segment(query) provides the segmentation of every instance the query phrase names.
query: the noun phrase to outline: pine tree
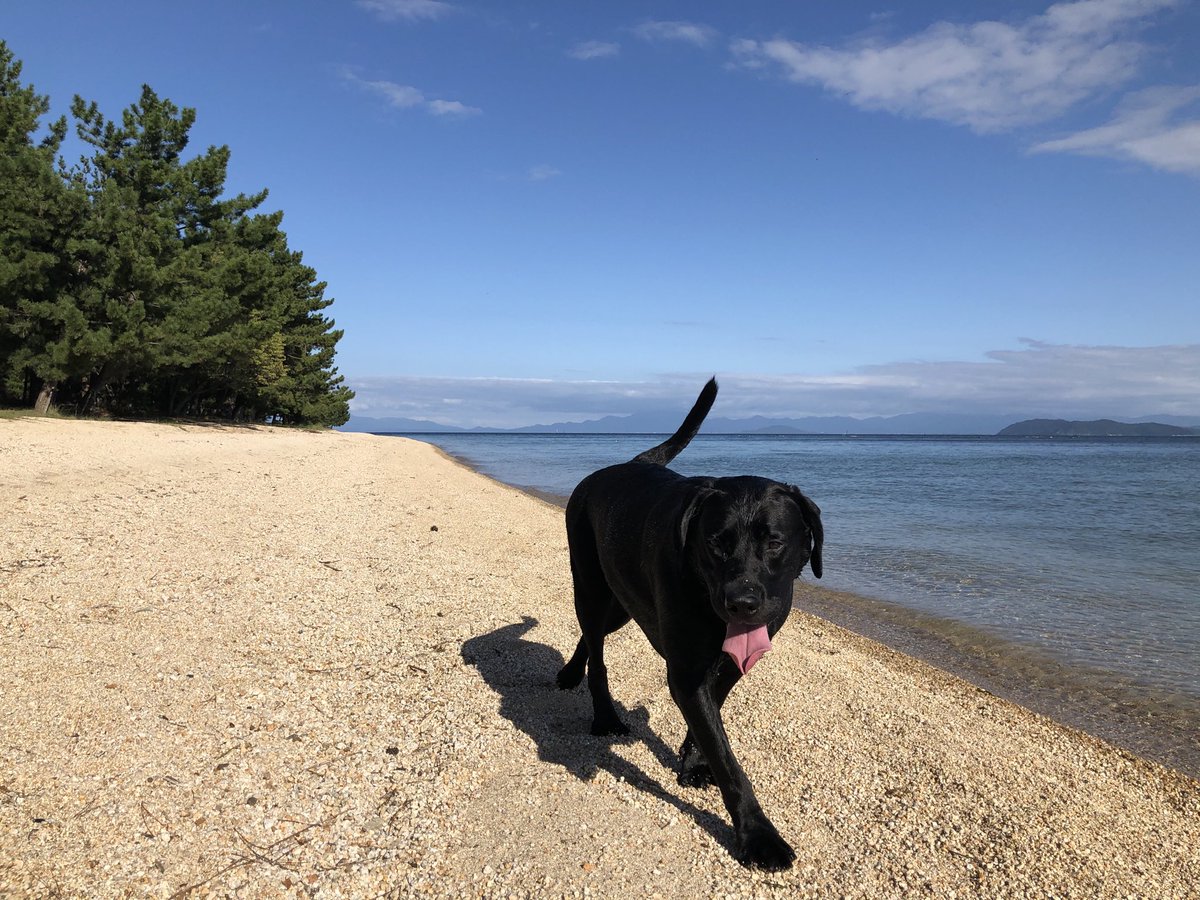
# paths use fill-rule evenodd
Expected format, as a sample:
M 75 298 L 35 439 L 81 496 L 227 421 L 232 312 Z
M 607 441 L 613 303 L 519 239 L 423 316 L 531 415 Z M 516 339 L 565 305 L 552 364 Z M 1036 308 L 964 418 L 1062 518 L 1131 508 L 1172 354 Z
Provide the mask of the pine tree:
M 138 388 L 167 371 L 186 371 L 205 363 L 206 339 L 219 332 L 233 316 L 228 298 L 214 292 L 208 270 L 214 242 L 219 243 L 229 224 L 263 201 L 267 193 L 221 200 L 229 155 L 228 147 L 210 147 L 206 153 L 184 163 L 182 158 L 196 114 L 193 108 L 180 108 L 144 85 L 140 99 L 123 113 L 121 125 L 106 119 L 95 105 L 76 97 L 72 106 L 80 137 L 97 149 L 83 174 L 92 209 L 86 241 L 93 291 L 90 297 L 100 366 L 90 373 L 81 406 L 86 410 L 97 402 L 141 408 L 150 398 L 137 398 Z
M 106 275 L 96 283 L 104 304 L 98 313 L 100 339 L 108 346 L 103 367 L 93 374 L 83 405 L 87 408 L 102 389 L 130 411 L 155 407 L 163 414 L 339 424 L 347 420 L 350 393 L 332 367 L 335 343 L 343 336 L 318 312 L 329 305 L 312 269 L 302 266 L 279 227 L 283 213 L 251 214 L 266 198 L 267 191 L 222 200 L 229 157 L 228 147 L 215 147 L 187 162 L 180 161 L 196 111 L 177 107 L 145 86 L 140 101 L 125 112 L 120 128 L 77 97 L 73 108 L 83 139 L 98 149 L 92 161 L 93 248 L 100 257 L 95 268 Z
M 74 344 L 89 328 L 71 293 L 80 274 L 70 251 L 71 240 L 86 214 L 85 198 L 56 172 L 55 161 L 67 128 L 65 116 L 52 123 L 41 141 L 36 138 L 41 119 L 49 110 L 49 99 L 19 82 L 23 65 L 0 40 L 0 378 L 0 392 L 27 405 L 36 393 L 38 411 L 46 411 L 60 382 L 74 373 L 78 363 Z
M 282 334 L 287 372 L 286 384 L 280 384 L 274 398 L 280 415 L 285 422 L 311 422 L 326 425 L 342 425 L 349 419 L 348 401 L 354 396 L 333 365 L 336 344 L 344 333 L 333 328 L 335 323 L 322 314 L 334 301 L 324 297 L 326 283 L 317 281 L 316 271 L 302 263 L 302 254 L 294 251 L 284 262 L 292 287 L 291 298 Z
M 54 392 L 80 410 L 337 425 L 347 420 L 350 392 L 333 366 L 335 347 L 342 335 L 322 313 L 330 304 L 315 273 L 287 243 L 281 212 L 255 213 L 268 192 L 223 198 L 230 153 L 224 145 L 184 161 L 196 110 L 179 107 L 147 87 L 116 123 L 77 95 L 71 107 L 80 138 L 93 148 L 92 155 L 70 170 L 54 162 L 67 128 L 65 117 L 53 123 L 40 143 L 34 139 L 50 101 L 20 83 L 21 65 L 0 41 L 0 365 L 1 389 L 14 399 L 46 405 Z

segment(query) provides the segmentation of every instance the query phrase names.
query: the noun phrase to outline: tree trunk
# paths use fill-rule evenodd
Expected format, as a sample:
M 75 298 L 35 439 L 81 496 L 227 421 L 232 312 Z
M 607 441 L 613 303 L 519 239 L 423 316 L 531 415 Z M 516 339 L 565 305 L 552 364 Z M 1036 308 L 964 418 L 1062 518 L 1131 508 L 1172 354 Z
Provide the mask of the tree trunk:
M 34 405 L 34 410 L 37 415 L 46 415 L 50 408 L 57 385 L 51 382 L 43 382 L 42 386 Z
M 91 380 L 80 404 L 80 413 L 85 415 L 90 412 L 93 404 L 97 399 L 99 395 L 108 385 L 114 374 L 111 364 L 105 363 L 98 374 Z

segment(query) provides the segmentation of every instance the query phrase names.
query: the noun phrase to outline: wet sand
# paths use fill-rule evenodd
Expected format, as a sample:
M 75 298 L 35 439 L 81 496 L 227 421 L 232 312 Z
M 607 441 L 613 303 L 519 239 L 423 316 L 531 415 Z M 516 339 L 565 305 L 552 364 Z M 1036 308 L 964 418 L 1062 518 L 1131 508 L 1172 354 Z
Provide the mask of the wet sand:
M 717 792 L 677 786 L 673 756 L 685 729 L 667 693 L 661 662 L 633 627 L 612 638 L 609 679 L 634 733 L 622 741 L 590 737 L 587 691 L 557 692 L 552 677 L 576 639 L 560 509 L 468 471 L 424 444 L 393 438 L 269 429 L 19 419 L 0 422 L 0 896 L 461 896 L 907 896 L 1193 896 L 1200 874 L 1200 783 L 995 697 L 945 672 L 799 610 L 725 707 L 730 737 L 770 816 L 799 851 L 793 871 L 750 874 L 729 857 L 731 831 Z

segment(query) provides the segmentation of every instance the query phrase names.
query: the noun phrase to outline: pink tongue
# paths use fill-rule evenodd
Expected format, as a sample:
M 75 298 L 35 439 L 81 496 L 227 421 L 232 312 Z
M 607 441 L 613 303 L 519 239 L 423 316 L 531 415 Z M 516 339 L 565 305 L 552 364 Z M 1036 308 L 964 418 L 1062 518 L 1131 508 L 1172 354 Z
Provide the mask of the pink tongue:
M 772 648 L 766 625 L 753 626 L 730 623 L 727 626 L 727 634 L 722 646 L 723 651 L 728 653 L 743 674 L 747 673 L 760 658 Z

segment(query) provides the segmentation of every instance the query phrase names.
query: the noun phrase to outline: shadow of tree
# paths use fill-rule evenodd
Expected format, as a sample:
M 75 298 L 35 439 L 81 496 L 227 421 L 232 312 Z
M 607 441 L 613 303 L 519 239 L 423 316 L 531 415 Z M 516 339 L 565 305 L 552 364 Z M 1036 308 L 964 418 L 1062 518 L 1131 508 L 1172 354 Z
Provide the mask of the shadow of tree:
M 489 686 L 500 696 L 500 713 L 534 740 L 540 760 L 562 766 L 580 780 L 590 781 L 601 769 L 677 809 L 693 819 L 729 852 L 733 846 L 732 829 L 724 819 L 685 800 L 631 762 L 613 751 L 613 744 L 642 742 L 672 777 L 678 766 L 678 756 L 649 726 L 649 713 L 642 705 L 630 711 L 617 706 L 622 719 L 630 728 L 630 735 L 619 737 L 590 735 L 591 701 L 585 686 L 569 691 L 559 690 L 553 678 L 564 663 L 562 655 L 552 647 L 526 639 L 525 635 L 539 622 L 528 615 L 521 621 L 465 641 L 461 651 L 464 662 L 476 668 Z

